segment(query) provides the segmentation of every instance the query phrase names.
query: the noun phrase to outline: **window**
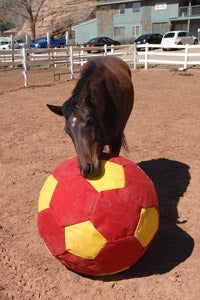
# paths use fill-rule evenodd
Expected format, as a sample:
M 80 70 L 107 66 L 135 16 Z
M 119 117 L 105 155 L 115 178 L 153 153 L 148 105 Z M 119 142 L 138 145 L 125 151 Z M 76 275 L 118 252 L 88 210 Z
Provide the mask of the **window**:
M 119 14 L 125 14 L 125 8 L 126 8 L 125 4 L 120 4 L 119 7 Z
M 178 35 L 178 37 L 186 37 L 186 32 L 179 32 Z
M 126 4 L 121 4 L 117 6 L 114 11 L 115 14 L 117 15 L 121 14 L 119 15 L 125 14 Z
M 140 35 L 140 26 L 138 25 L 133 25 L 132 28 L 132 36 L 135 36 L 133 37 L 138 36 Z
M 98 38 L 94 38 L 89 41 L 90 43 L 94 43 L 98 42 Z
M 107 37 L 103 38 L 102 37 L 102 41 L 105 43 L 112 43 L 112 40 L 109 38 L 105 38 Z
M 135 2 L 133 3 L 132 4 L 132 11 L 133 13 L 137 13 L 140 12 L 140 2 Z
M 0 45 L 4 45 L 9 44 L 9 41 L 0 41 Z
M 124 36 L 125 34 L 125 28 L 123 27 L 114 27 L 114 36 Z
M 192 34 L 188 32 L 186 32 L 186 36 L 192 38 Z
M 175 34 L 174 32 L 170 32 L 168 33 L 167 33 L 163 36 L 166 38 L 174 38 Z

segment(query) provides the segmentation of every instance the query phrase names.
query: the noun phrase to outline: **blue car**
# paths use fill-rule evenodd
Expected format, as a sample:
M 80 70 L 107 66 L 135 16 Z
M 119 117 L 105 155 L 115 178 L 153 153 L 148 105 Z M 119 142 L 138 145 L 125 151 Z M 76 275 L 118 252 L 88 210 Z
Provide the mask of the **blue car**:
M 40 38 L 35 40 L 30 44 L 30 48 L 33 49 L 37 49 L 48 48 L 47 37 L 42 37 Z M 62 48 L 66 45 L 66 41 L 65 37 L 59 38 L 61 39 L 55 39 L 52 35 L 50 38 L 50 48 Z

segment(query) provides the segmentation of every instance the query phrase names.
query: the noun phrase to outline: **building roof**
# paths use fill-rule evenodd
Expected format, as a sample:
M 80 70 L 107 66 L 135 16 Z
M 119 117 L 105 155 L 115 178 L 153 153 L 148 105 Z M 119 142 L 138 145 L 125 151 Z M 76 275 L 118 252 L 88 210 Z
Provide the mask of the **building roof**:
M 73 26 L 72 29 L 72 30 L 76 30 L 78 28 L 83 26 L 84 25 L 92 23 L 97 21 L 97 18 L 93 19 L 92 19 L 81 23 Z
M 106 1 L 101 1 L 91 4 L 91 6 L 99 6 L 113 4 L 118 4 L 132 2 L 138 2 L 138 0 L 104 0 Z
M 13 34 L 17 34 L 19 30 L 19 28 L 11 28 L 11 29 L 4 31 L 4 34 L 8 36 L 9 35 Z

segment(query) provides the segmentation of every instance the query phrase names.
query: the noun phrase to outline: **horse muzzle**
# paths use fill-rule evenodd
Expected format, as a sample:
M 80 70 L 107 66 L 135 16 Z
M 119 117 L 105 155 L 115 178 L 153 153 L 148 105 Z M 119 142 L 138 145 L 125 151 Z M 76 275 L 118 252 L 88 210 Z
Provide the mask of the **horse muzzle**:
M 102 151 L 101 145 L 100 148 L 98 143 L 94 143 L 92 149 L 92 151 L 88 151 L 90 152 L 84 151 L 78 153 L 82 155 L 78 155 L 78 163 L 80 170 L 81 175 L 86 178 L 91 179 L 89 178 L 94 178 L 100 175 L 101 168 L 100 159 Z
M 101 171 L 101 168 L 100 161 L 96 156 L 95 158 L 93 157 L 94 158 L 90 160 L 90 159 L 86 162 L 82 164 L 79 161 L 79 166 L 81 175 L 85 178 L 89 178 L 88 179 L 94 178 L 100 175 Z
M 81 175 L 86 178 L 90 178 L 94 172 L 94 167 L 92 163 L 88 163 L 83 169 L 80 169 Z

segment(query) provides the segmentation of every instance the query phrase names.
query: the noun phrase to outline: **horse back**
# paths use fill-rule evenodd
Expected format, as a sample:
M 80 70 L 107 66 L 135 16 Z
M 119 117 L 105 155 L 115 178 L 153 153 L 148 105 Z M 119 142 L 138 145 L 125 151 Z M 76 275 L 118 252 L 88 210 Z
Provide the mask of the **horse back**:
M 104 115 L 104 125 L 108 119 L 111 126 L 114 126 L 117 122 L 119 130 L 123 130 L 125 126 L 127 120 L 132 110 L 134 98 L 134 91 L 132 82 L 131 77 L 131 72 L 129 67 L 124 61 L 117 57 L 109 56 L 105 57 L 99 57 L 98 59 L 94 59 L 93 62 L 96 66 L 92 74 L 91 74 L 88 86 L 88 89 L 93 102 L 98 107 L 97 114 L 99 115 L 99 119 L 103 119 Z M 118 122 L 114 121 L 118 118 Z

